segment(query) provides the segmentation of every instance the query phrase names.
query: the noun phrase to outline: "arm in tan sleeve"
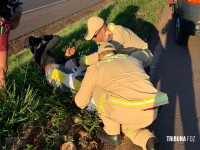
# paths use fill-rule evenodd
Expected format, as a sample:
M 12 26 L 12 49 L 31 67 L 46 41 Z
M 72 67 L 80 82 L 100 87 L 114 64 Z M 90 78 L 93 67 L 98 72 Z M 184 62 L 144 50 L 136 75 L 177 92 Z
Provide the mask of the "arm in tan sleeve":
M 96 51 L 95 53 L 85 56 L 81 56 L 80 59 L 79 63 L 82 65 L 92 65 L 96 63 L 97 61 L 98 63 L 98 54 Z
M 95 65 L 93 65 L 89 67 L 88 68 L 86 72 L 85 76 L 83 80 L 80 88 L 78 92 L 75 97 L 75 101 L 76 105 L 82 109 L 84 109 L 90 101 L 91 97 L 92 97 L 93 91 L 96 84 L 95 82 L 98 80 L 97 69 Z
M 140 50 L 134 47 L 128 47 L 124 48 L 124 45 L 123 45 L 118 42 L 114 40 L 111 42 L 115 47 L 117 52 L 117 53 L 130 55 L 132 53 L 138 50 Z
M 134 52 L 139 51 L 137 50 L 141 50 L 142 49 L 138 49 L 133 47 L 129 47 L 127 48 L 123 48 L 117 49 L 117 53 L 130 55 L 131 54 Z
M 148 48 L 148 44 L 144 41 L 137 35 L 131 30 L 127 28 L 120 26 L 122 27 L 118 27 L 118 37 L 116 37 L 117 42 L 119 40 L 120 42 L 123 46 L 123 48 L 131 48 L 144 49 Z M 130 49 L 125 50 L 128 52 L 128 50 L 130 50 L 130 54 L 132 50 Z

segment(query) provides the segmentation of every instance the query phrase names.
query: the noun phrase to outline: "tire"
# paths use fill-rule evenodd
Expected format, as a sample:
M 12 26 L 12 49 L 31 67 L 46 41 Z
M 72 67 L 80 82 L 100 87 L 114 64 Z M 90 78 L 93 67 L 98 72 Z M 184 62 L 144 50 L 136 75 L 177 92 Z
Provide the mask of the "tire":
M 189 36 L 190 35 L 188 35 L 184 33 L 183 34 L 183 29 L 181 27 L 181 22 L 179 17 L 177 13 L 175 20 L 175 42 L 180 45 L 187 45 L 188 40 Z

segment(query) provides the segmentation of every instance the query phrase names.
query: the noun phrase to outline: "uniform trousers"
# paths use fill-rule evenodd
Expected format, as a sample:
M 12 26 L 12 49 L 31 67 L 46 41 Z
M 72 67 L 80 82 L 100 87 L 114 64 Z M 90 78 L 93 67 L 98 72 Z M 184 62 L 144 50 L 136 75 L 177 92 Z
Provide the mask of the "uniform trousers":
M 154 137 L 153 133 L 152 133 L 147 129 L 145 128 L 148 126 L 156 119 L 157 115 L 158 108 L 144 111 L 145 110 L 141 109 L 135 108 L 137 109 L 132 108 L 130 112 L 131 113 L 123 113 L 123 109 L 127 109 L 126 108 L 122 108 L 121 111 L 118 112 L 114 110 L 117 107 L 115 106 L 114 106 L 110 112 L 111 112 L 109 115 L 104 112 L 99 113 L 99 115 L 103 122 L 105 132 L 109 135 L 116 135 L 120 134 L 120 129 L 122 129 L 122 132 L 129 138 L 130 138 L 133 143 L 143 148 L 143 150 L 146 150 L 146 145 L 149 138 Z M 118 107 L 117 110 L 120 110 Z M 112 112 L 113 110 L 113 114 Z

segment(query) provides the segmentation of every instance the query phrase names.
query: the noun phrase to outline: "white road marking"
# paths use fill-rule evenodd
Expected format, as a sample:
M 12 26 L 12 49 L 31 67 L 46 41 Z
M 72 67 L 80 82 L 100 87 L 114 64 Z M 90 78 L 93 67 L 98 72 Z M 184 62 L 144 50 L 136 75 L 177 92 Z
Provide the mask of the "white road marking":
M 46 5 L 36 8 L 29 10 L 28 10 L 22 13 L 24 14 L 28 13 L 39 10 L 40 9 L 48 7 L 54 5 L 67 1 L 69 0 L 62 0 L 60 1 Z

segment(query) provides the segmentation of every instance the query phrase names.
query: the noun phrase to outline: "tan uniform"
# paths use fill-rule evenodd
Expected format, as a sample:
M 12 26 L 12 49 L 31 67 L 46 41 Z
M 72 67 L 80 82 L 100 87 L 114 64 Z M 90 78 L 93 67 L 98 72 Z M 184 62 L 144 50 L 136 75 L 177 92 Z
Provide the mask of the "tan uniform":
M 120 124 L 122 125 L 122 129 L 125 134 L 131 139 L 133 143 L 143 147 L 145 150 L 145 146 L 148 139 L 153 136 L 151 132 L 144 128 L 152 123 L 155 119 L 157 115 L 157 109 L 149 110 L 145 110 L 145 109 L 166 104 L 168 103 L 168 99 L 166 94 L 159 91 L 153 87 L 149 80 L 149 76 L 145 74 L 141 62 L 136 59 L 132 57 L 127 57 L 126 55 L 118 54 L 119 55 L 107 56 L 102 60 L 93 65 L 89 66 L 86 73 L 84 78 L 80 89 L 75 98 L 76 105 L 83 109 L 89 102 L 91 97 L 95 98 L 94 99 L 97 110 L 104 124 L 104 129 L 108 135 L 115 135 L 120 133 Z
M 153 57 L 152 53 L 148 50 L 148 46 L 146 42 L 145 42 L 140 38 L 133 32 L 129 29 L 121 26 L 120 25 L 116 25 L 112 23 L 109 23 L 108 26 L 108 31 L 104 34 L 106 34 L 104 41 L 108 41 L 114 45 L 116 49 L 117 53 L 126 54 L 130 55 L 138 59 L 142 62 L 143 66 L 146 67 L 150 65 L 152 61 Z M 89 65 L 96 63 L 98 60 L 98 55 L 99 54 L 95 53 L 88 56 L 85 56 L 81 58 L 81 62 L 79 63 Z M 109 39 L 108 36 L 110 34 L 112 34 L 112 38 Z

